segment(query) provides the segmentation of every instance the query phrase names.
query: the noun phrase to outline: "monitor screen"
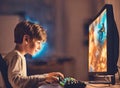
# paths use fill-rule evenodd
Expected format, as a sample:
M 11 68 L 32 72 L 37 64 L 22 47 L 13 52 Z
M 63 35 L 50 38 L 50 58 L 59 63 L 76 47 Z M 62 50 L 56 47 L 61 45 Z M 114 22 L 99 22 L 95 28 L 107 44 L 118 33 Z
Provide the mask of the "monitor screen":
M 108 10 L 104 9 L 104 11 L 90 24 L 89 29 L 89 72 L 106 72 L 107 70 L 107 14 L 106 14 L 107 12 L 106 11 Z

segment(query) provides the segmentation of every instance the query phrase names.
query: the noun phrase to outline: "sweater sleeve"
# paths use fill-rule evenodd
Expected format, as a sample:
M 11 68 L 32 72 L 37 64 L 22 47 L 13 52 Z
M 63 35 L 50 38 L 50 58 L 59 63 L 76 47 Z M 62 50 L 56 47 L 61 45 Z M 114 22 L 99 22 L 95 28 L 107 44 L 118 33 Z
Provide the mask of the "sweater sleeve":
M 9 61 L 8 70 L 8 77 L 10 82 L 13 87 L 14 88 L 35 88 L 37 82 L 41 82 L 45 81 L 46 75 L 48 74 L 37 75 L 27 76 L 26 73 L 26 66 L 24 66 L 24 63 L 27 63 L 22 59 L 24 58 L 20 58 L 22 57 L 15 55 L 17 56 L 15 56 Z

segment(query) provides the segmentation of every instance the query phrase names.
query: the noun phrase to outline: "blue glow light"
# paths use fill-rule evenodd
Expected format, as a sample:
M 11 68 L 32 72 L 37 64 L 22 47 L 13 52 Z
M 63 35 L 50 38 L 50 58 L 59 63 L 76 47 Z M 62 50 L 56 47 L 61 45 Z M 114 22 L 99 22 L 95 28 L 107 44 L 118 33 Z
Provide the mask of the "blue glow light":
M 107 16 L 106 9 L 102 14 L 100 18 L 100 22 L 96 25 L 95 29 L 96 31 L 95 30 L 97 37 L 97 41 L 100 42 L 98 43 L 102 45 L 103 44 L 104 44 L 105 39 L 106 41 L 107 35 Z
M 39 22 L 32 18 L 27 15 L 25 15 L 25 19 L 28 21 L 38 24 L 39 24 Z
M 32 56 L 33 59 L 37 59 L 44 55 L 48 48 L 48 43 L 46 42 L 47 43 L 42 43 L 41 48 L 37 53 Z

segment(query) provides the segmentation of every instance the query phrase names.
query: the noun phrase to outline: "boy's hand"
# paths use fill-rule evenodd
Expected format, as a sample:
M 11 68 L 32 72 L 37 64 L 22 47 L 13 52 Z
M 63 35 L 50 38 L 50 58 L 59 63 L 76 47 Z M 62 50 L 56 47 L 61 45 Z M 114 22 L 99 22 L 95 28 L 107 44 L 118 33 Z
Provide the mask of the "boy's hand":
M 53 73 L 48 73 L 48 75 L 46 77 L 46 82 L 51 84 L 52 83 L 59 83 L 59 80 L 64 78 L 64 75 L 62 73 L 58 72 L 51 72 Z

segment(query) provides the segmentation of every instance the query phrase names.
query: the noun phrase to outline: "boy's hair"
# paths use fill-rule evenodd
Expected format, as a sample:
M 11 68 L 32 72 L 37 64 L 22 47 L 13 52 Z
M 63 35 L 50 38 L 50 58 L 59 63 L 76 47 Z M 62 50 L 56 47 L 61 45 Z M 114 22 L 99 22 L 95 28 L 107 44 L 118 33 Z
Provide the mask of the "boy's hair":
M 23 41 L 23 36 L 25 35 L 29 35 L 30 37 L 30 39 L 37 39 L 44 42 L 45 40 L 46 42 L 47 36 L 46 31 L 43 29 L 44 28 L 39 25 L 28 21 L 23 21 L 19 23 L 18 23 L 15 28 L 14 33 L 14 42 L 17 43 L 21 44 Z

